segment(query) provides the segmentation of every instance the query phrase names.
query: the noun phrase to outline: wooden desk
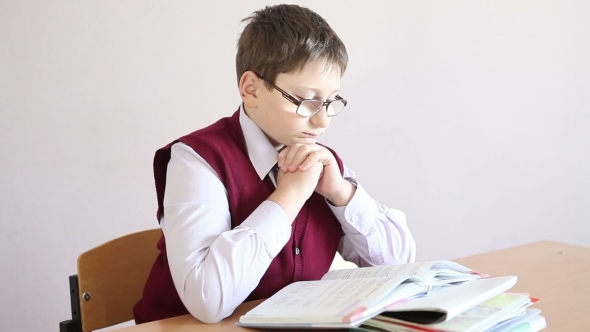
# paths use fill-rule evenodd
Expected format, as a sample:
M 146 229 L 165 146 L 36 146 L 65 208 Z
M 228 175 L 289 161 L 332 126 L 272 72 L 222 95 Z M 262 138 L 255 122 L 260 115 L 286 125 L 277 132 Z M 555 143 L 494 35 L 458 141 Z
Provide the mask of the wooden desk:
M 477 271 L 495 276 L 508 275 L 516 275 L 520 278 L 511 291 L 529 293 L 542 301 L 534 306 L 543 310 L 542 314 L 547 319 L 548 327 L 547 331 L 571 332 L 582 331 L 590 331 L 590 304 L 585 301 L 590 299 L 590 248 L 548 241 L 542 241 L 458 259 L 456 261 Z M 233 315 L 217 324 L 204 324 L 189 315 L 172 318 L 155 322 L 119 329 L 118 332 L 184 332 L 207 331 L 254 331 L 254 329 L 248 329 L 235 326 L 237 319 L 261 301 L 255 301 L 242 304 L 236 310 Z

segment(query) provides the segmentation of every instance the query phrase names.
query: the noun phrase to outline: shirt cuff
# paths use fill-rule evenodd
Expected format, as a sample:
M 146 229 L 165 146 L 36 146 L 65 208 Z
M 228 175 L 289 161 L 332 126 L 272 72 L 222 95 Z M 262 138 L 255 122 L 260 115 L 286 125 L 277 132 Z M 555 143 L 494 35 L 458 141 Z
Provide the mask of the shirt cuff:
M 290 238 L 292 229 L 287 216 L 282 208 L 277 204 L 271 201 L 263 201 L 240 226 L 244 226 L 249 228 L 261 238 L 265 244 L 273 258 L 281 251 Z
M 363 187 L 351 178 L 345 178 L 357 187 L 355 192 L 351 200 L 348 205 L 339 207 L 328 204 L 334 214 L 341 224 L 345 232 L 359 233 L 365 235 L 370 235 L 375 231 L 373 226 L 378 210 L 378 205 L 370 196 Z

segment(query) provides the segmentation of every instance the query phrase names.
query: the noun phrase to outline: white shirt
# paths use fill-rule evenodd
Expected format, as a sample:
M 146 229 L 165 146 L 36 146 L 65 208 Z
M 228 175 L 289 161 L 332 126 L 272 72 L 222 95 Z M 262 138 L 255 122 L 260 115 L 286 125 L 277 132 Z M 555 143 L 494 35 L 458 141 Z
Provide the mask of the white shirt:
M 167 256 L 173 281 L 183 304 L 192 315 L 203 322 L 214 323 L 230 315 L 256 287 L 275 256 L 280 252 L 291 236 L 291 224 L 282 208 L 268 200 L 261 203 L 243 223 L 232 230 L 226 189 L 211 166 L 193 150 L 182 143 L 175 143 L 171 149 L 171 157 L 168 165 L 164 200 L 163 205 L 165 214 L 160 223 L 166 240 Z M 344 177 L 358 186 L 348 206 L 336 207 L 326 202 L 341 224 L 344 233 L 338 250 L 344 259 L 355 263 L 360 266 L 383 265 L 413 262 L 415 258 L 415 242 L 406 224 L 405 215 L 400 211 L 389 209 L 372 199 L 357 181 L 354 173 L 345 166 Z M 246 143 L 250 160 L 262 180 L 278 161 L 278 152 L 255 123 L 240 109 L 239 119 Z

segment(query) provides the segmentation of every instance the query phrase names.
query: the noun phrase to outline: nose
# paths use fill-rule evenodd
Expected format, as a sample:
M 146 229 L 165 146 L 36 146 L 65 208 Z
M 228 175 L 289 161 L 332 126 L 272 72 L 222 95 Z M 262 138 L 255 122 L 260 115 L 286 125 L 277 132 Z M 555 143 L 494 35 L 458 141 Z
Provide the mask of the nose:
M 331 118 L 327 116 L 326 108 L 324 105 L 320 111 L 310 118 L 313 125 L 320 128 L 327 128 L 331 122 Z

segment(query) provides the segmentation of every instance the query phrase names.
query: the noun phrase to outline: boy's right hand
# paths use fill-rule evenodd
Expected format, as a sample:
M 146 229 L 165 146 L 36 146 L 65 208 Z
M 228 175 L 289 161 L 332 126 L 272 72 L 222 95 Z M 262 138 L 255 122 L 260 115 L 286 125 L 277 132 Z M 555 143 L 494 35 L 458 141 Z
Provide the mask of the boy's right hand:
M 269 196 L 268 200 L 272 201 L 282 207 L 292 223 L 306 201 L 314 192 L 322 173 L 324 167 L 319 161 L 304 171 L 298 170 L 294 172 L 283 172 L 279 170 L 277 173 L 277 186 L 274 192 Z

